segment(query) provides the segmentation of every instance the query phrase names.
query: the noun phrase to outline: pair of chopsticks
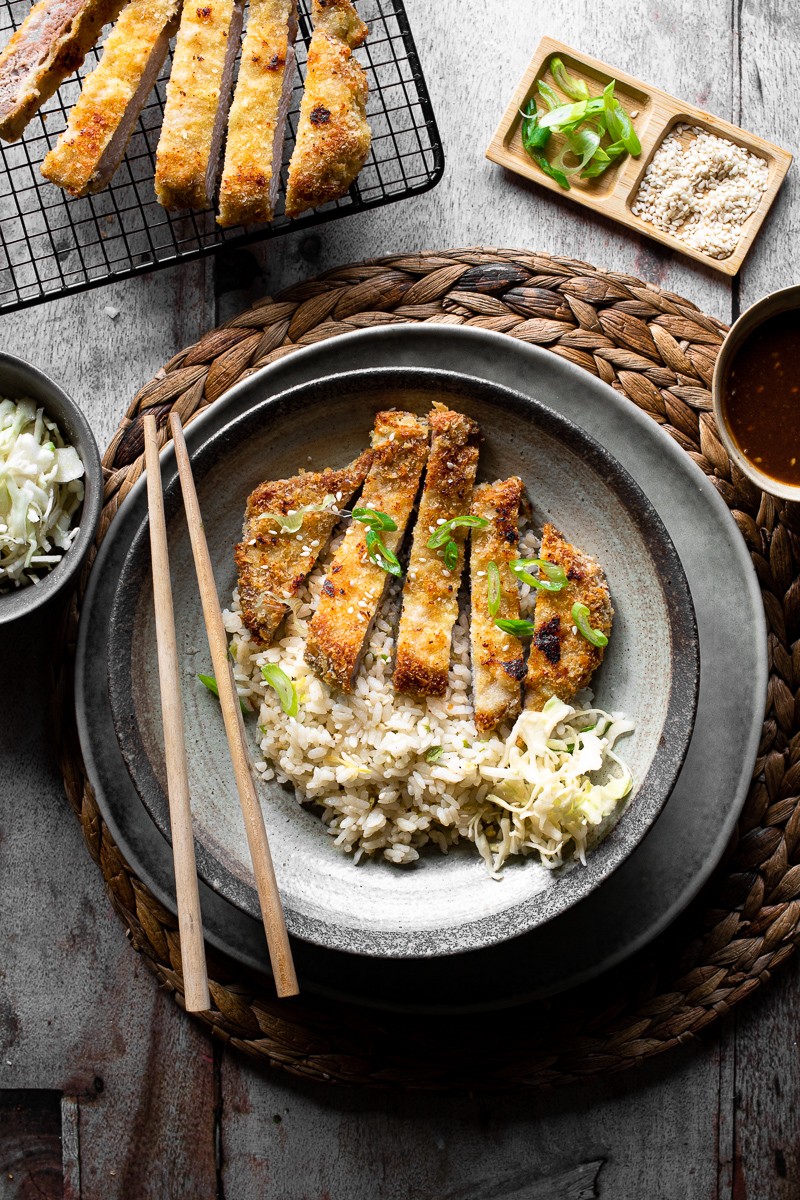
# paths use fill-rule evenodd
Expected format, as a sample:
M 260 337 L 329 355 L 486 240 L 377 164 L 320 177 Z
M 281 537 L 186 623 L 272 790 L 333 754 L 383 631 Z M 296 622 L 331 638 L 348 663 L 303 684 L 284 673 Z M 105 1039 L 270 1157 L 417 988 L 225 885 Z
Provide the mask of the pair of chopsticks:
M 193 837 L 184 727 L 180 694 L 180 679 L 156 423 L 154 415 L 144 416 L 145 457 L 160 686 L 180 940 L 186 1010 L 208 1011 L 210 1002 Z M 263 817 L 254 783 L 239 701 L 230 664 L 225 630 L 190 462 L 180 419 L 172 412 L 170 423 L 208 640 L 248 843 L 278 997 L 297 995 L 299 990 Z

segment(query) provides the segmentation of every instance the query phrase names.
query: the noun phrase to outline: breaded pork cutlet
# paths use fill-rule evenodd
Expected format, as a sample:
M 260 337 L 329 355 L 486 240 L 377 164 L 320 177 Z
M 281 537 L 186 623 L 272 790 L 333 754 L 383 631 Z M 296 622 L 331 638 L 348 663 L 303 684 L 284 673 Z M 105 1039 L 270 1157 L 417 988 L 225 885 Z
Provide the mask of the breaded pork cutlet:
M 224 165 L 220 186 L 218 223 L 222 226 L 268 222 L 273 218 L 279 184 L 285 124 L 291 93 L 295 54 L 293 46 L 297 24 L 295 0 L 250 0 L 246 32 L 234 97 L 229 116 Z
M 369 526 L 354 518 L 327 571 L 318 606 L 310 624 L 305 657 L 312 667 L 329 685 L 350 692 L 373 623 L 391 576 L 368 552 Z M 409 412 L 386 411 L 377 414 L 372 435 L 373 459 L 359 503 L 359 508 L 376 510 L 390 518 L 397 529 L 377 531 L 386 549 L 396 555 L 409 520 L 428 452 L 428 423 Z
M 564 568 L 568 584 L 558 592 L 541 591 L 537 593 L 533 636 L 531 642 L 525 693 L 525 707 L 540 710 L 553 695 L 568 703 L 582 688 L 587 687 L 604 654 L 603 648 L 594 646 L 576 628 L 572 613 L 573 604 L 580 603 L 589 608 L 589 625 L 609 637 L 611 631 L 613 611 L 605 575 L 595 560 L 568 542 L 550 523 L 544 526 L 540 554 L 541 559 Z
M 397 691 L 420 696 L 442 696 L 447 688 L 452 630 L 458 616 L 458 591 L 464 563 L 465 526 L 453 527 L 451 538 L 457 549 L 456 564 L 451 568 L 446 567 L 442 548 L 429 548 L 428 541 L 440 526 L 455 517 L 469 515 L 479 452 L 479 428 L 474 421 L 437 403 L 429 415 L 432 439 L 424 487 L 414 532 L 410 561 L 403 591 L 403 604 L 397 639 L 394 685 Z
M 239 595 L 244 623 L 259 643 L 268 647 L 290 607 L 288 602 L 296 593 L 323 552 L 340 517 L 338 512 L 362 485 L 371 464 L 372 452 L 367 450 L 345 469 L 301 474 L 287 480 L 264 482 L 253 491 L 247 501 L 242 541 L 236 547 L 234 556 L 239 576 Z M 273 519 L 275 515 L 286 516 L 308 506 L 314 507 L 303 514 L 301 526 L 296 532 L 281 531 L 281 524 Z M 334 504 L 325 505 L 326 497 L 334 497 Z
M 10 142 L 18 139 L 33 116 L 65 79 L 80 68 L 89 49 L 96 43 L 105 24 L 115 19 L 124 0 L 40 0 L 31 9 L 0 55 L 0 138 Z
M 295 144 L 289 167 L 285 211 L 292 218 L 344 195 L 366 162 L 371 142 L 371 133 L 366 117 L 368 86 L 365 73 L 352 54 L 352 47 L 362 43 L 368 32 L 348 0 L 336 0 L 326 6 L 319 2 L 314 6 L 315 28 L 308 51 L 306 78 Z
M 121 162 L 140 112 L 164 63 L 180 10 L 180 0 L 129 0 L 108 37 L 99 63 L 85 81 L 79 99 L 70 112 L 67 125 L 54 148 L 44 159 L 41 170 L 44 177 L 75 196 L 82 196 L 105 188 Z
M 192 0 L 184 5 L 175 46 L 162 127 L 156 154 L 155 191 L 159 204 L 169 209 L 203 209 L 212 203 L 216 185 L 219 156 L 230 102 L 234 64 L 239 47 L 243 16 L 243 0 Z
M 475 489 L 471 513 L 488 521 L 488 525 L 470 530 L 471 655 L 476 728 L 482 733 L 489 732 L 502 722 L 516 718 L 521 708 L 521 685 L 525 675 L 523 644 L 518 638 L 502 631 L 496 624 L 497 619 L 519 620 L 520 609 L 518 581 L 509 564 L 518 557 L 520 507 L 523 499 L 523 483 L 517 476 L 491 484 L 483 483 Z

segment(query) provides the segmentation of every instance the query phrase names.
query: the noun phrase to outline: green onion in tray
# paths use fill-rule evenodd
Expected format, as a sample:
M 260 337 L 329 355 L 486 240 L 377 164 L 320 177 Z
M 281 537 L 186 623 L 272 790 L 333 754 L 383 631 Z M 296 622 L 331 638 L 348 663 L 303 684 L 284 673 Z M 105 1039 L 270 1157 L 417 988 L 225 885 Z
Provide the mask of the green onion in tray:
M 264 680 L 276 691 L 283 712 L 288 716 L 296 717 L 299 710 L 299 702 L 296 688 L 287 674 L 276 664 L 267 664 L 260 669 Z
M 597 178 L 628 152 L 636 158 L 641 152 L 641 145 L 630 115 L 615 96 L 615 80 L 610 81 L 600 96 L 590 96 L 585 82 L 569 73 L 560 58 L 552 57 L 549 65 L 553 79 L 567 98 L 566 103 L 551 86 L 541 79 L 537 81 L 537 90 L 548 110 L 540 113 L 532 95 L 522 112 L 521 137 L 523 148 L 542 170 L 568 191 L 571 177 L 586 180 Z M 564 139 L 554 155 L 551 150 L 551 137 L 554 133 Z

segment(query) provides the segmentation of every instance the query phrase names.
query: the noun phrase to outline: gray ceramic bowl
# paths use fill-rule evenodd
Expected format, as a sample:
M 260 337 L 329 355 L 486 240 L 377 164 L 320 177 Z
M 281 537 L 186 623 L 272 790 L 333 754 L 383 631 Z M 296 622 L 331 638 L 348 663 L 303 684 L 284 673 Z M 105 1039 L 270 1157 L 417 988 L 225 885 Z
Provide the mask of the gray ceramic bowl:
M 15 400 L 29 397 L 43 406 L 47 415 L 56 421 L 66 442 L 75 447 L 85 469 L 84 481 L 85 493 L 83 504 L 75 518 L 80 528 L 78 535 L 59 563 L 36 585 L 29 585 L 0 593 L 0 624 L 11 622 L 42 606 L 73 584 L 93 542 L 99 522 L 102 508 L 103 478 L 98 448 L 88 422 L 79 408 L 53 380 L 32 365 L 12 355 L 0 352 L 0 397 Z
M 713 409 L 719 433 L 730 458 L 751 481 L 763 491 L 786 500 L 800 501 L 800 486 L 785 483 L 763 472 L 742 453 L 728 426 L 725 405 L 725 385 L 730 364 L 737 351 L 766 320 L 781 313 L 800 310 L 800 284 L 770 294 L 747 309 L 731 327 L 716 359 L 712 387 Z
M 635 794 L 616 828 L 589 858 L 589 867 L 551 874 L 531 860 L 510 864 L 501 885 L 490 879 L 474 849 L 463 845 L 447 856 L 427 855 L 407 871 L 380 860 L 357 867 L 335 850 L 316 813 L 298 805 L 290 789 L 262 784 L 261 794 L 290 933 L 325 947 L 384 957 L 430 956 L 477 948 L 507 939 L 547 921 L 591 892 L 632 852 L 664 807 L 685 756 L 694 721 L 698 679 L 698 644 L 692 602 L 680 561 L 656 512 L 619 462 L 573 423 L 517 392 L 450 372 L 390 369 L 349 373 L 315 381 L 258 403 L 258 390 L 248 382 L 253 408 L 193 449 L 192 460 L 220 597 L 229 597 L 235 581 L 232 549 L 239 536 L 246 495 L 267 475 L 274 478 L 349 461 L 367 442 L 375 410 L 396 405 L 424 412 L 439 398 L 478 419 L 485 436 L 480 471 L 482 479 L 517 473 L 526 481 L 539 524 L 551 518 L 602 562 L 608 574 L 616 612 L 614 638 L 595 684 L 599 704 L 628 712 L 638 723 L 623 752 L 637 780 Z M 178 639 L 185 677 L 183 696 L 199 872 L 218 892 L 253 916 L 259 912 L 217 704 L 197 681 L 196 672 L 208 671 L 208 653 L 179 490 L 168 474 L 165 491 Z M 137 791 L 164 835 L 169 836 L 146 520 L 133 540 L 118 582 L 108 639 L 109 693 L 119 745 Z M 140 480 L 125 503 L 137 505 L 143 493 Z

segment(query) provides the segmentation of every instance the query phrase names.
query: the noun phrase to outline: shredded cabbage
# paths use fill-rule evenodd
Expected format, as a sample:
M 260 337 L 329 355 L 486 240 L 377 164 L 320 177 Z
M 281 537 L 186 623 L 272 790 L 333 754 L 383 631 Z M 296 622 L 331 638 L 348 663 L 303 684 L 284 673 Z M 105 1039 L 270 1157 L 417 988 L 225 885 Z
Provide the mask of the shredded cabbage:
M 544 867 L 555 868 L 563 864 L 567 850 L 585 865 L 588 842 L 631 790 L 633 780 L 629 769 L 612 750 L 617 739 L 635 728 L 631 721 L 598 709 L 577 710 L 553 696 L 540 712 L 525 710 L 515 724 L 498 765 L 481 764 L 481 776 L 493 786 L 471 823 L 470 833 L 494 877 L 510 855 L 538 853 Z M 603 782 L 592 779 L 601 772 L 604 776 Z
M 0 589 L 38 582 L 43 570 L 50 570 L 63 556 L 53 551 L 66 551 L 77 536 L 78 527 L 70 528 L 71 520 L 84 498 L 83 465 L 74 447 L 66 445 L 57 426 L 31 398 L 17 401 L 2 399 L 0 403 Z

